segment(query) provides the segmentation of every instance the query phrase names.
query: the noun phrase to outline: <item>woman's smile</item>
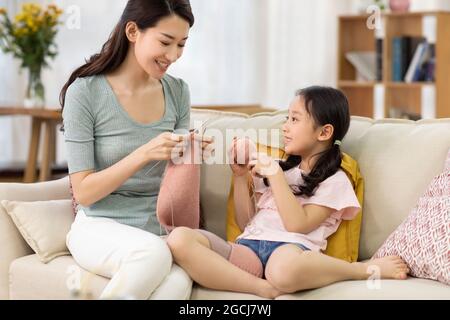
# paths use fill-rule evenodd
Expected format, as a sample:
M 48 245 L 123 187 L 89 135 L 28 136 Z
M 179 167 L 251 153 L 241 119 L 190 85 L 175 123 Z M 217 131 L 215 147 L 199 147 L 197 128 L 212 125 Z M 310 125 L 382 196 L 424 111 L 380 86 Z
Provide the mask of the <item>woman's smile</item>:
M 157 65 L 160 70 L 160 71 L 165 73 L 168 69 L 170 65 L 170 63 L 163 62 L 159 60 L 155 60 L 156 65 Z

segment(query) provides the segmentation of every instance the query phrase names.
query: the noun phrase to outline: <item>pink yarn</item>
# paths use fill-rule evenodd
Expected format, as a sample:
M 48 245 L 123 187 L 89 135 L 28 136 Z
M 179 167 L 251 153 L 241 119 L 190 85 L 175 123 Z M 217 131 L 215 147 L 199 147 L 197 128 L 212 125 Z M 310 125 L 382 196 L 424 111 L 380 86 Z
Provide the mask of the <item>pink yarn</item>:
M 176 227 L 183 226 L 195 229 L 199 229 L 200 217 L 200 166 L 197 164 L 182 164 L 176 165 L 169 161 L 160 189 L 156 209 L 157 217 L 161 225 L 169 232 Z
M 257 148 L 254 142 L 247 137 L 243 138 L 241 138 L 236 140 L 236 146 L 234 155 L 234 159 L 235 163 L 240 164 L 248 164 L 251 155 L 257 152 Z

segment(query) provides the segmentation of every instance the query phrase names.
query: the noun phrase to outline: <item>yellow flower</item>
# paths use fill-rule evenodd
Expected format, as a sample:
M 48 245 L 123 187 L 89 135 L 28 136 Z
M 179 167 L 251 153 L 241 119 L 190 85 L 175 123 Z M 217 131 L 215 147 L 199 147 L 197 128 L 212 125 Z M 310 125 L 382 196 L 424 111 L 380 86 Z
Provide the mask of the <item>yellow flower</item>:
M 49 5 L 47 10 L 46 12 L 55 22 L 63 12 L 63 11 L 56 6 L 57 5 L 52 4 L 50 5 Z
M 35 25 L 35 23 L 32 17 L 27 17 L 26 23 L 27 25 L 30 29 L 34 27 Z
M 15 21 L 18 22 L 25 21 L 26 17 L 23 13 L 19 13 L 21 14 L 17 14 L 15 17 Z
M 41 11 L 41 7 L 39 4 L 33 3 L 26 3 L 22 5 L 22 11 L 31 15 L 38 15 Z

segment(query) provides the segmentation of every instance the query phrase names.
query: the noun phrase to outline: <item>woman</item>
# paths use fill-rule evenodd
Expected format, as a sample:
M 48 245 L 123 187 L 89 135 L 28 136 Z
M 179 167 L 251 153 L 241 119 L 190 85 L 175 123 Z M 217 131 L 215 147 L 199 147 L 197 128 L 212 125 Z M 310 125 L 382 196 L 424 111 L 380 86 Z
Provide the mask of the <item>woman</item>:
M 74 71 L 62 90 L 60 99 L 63 109 L 64 131 L 69 170 L 75 200 L 78 204 L 77 216 L 67 237 L 67 245 L 74 258 L 80 266 L 94 273 L 112 279 L 99 297 L 105 299 L 185 299 L 190 297 L 192 281 L 182 269 L 172 263 L 172 257 L 164 240 L 160 236 L 163 232 L 156 217 L 156 204 L 162 175 L 172 152 L 176 152 L 184 136 L 173 134 L 178 130 L 188 130 L 190 121 L 190 97 L 187 85 L 181 80 L 165 74 L 169 66 L 180 58 L 194 20 L 189 0 L 129 0 L 120 20 L 99 54 L 92 56 L 88 62 Z

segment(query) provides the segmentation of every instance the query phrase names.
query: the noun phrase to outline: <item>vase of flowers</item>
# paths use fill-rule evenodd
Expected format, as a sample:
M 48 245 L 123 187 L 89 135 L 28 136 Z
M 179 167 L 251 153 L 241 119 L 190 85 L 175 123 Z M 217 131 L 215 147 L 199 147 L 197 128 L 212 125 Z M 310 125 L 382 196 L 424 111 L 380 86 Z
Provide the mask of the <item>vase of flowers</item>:
M 49 66 L 49 59 L 54 58 L 57 54 L 57 47 L 55 43 L 55 37 L 58 31 L 59 19 L 63 11 L 55 5 L 48 5 L 46 9 L 35 3 L 26 3 L 22 5 L 22 10 L 16 15 L 14 20 L 10 19 L 5 9 L 0 8 L 0 48 L 6 53 L 10 53 L 16 58 L 21 59 L 21 68 L 26 69 L 28 80 L 24 103 L 24 107 L 45 107 L 45 90 L 42 82 L 41 75 L 43 69 Z
M 390 0 L 389 2 L 389 6 L 392 12 L 400 13 L 404 13 L 409 11 L 410 5 L 410 0 Z

